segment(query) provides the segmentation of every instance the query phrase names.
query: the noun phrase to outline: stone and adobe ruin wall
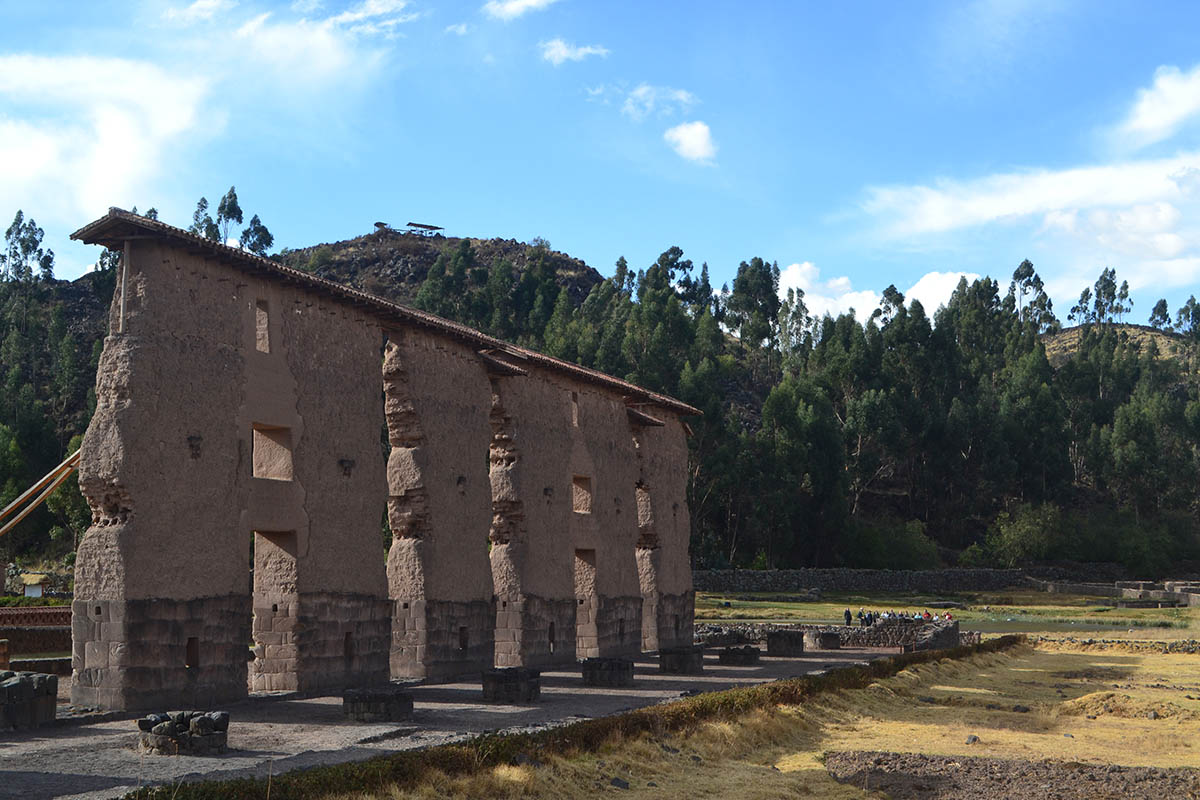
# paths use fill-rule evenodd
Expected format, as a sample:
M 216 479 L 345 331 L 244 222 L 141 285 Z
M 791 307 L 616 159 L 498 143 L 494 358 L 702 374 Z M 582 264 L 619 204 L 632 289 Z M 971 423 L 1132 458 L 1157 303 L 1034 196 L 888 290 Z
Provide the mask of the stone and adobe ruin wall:
M 125 251 L 97 380 L 97 408 L 83 443 L 79 475 L 94 521 L 78 550 L 72 622 L 72 701 L 105 708 L 204 707 L 259 691 L 324 692 L 382 683 L 390 677 L 442 678 L 490 667 L 567 663 L 579 656 L 615 656 L 692 640 L 691 583 L 687 553 L 685 416 L 699 412 L 671 398 L 495 340 L 454 323 L 380 300 L 117 209 L 73 237 Z M 385 555 L 380 525 L 385 518 L 393 537 Z

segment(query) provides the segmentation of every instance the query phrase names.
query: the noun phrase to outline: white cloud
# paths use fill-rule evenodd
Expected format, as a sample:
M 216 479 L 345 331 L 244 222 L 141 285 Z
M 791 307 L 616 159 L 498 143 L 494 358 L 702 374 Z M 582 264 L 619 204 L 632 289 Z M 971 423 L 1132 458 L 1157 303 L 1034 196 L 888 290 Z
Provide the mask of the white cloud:
M 550 62 L 558 67 L 566 61 L 580 61 L 589 56 L 595 55 L 605 57 L 610 53 L 608 49 L 598 45 L 577 46 L 570 44 L 560 38 L 556 38 L 547 42 L 542 42 L 539 46 L 541 50 L 543 59 Z
M 184 8 L 169 7 L 163 13 L 163 18 L 169 21 L 187 25 L 204 20 L 209 20 L 218 13 L 233 8 L 237 3 L 233 0 L 196 0 Z
M 541 10 L 558 1 L 556 0 L 488 0 L 482 9 L 488 16 L 506 21 L 515 19 L 531 11 Z
M 300 14 L 310 14 L 320 10 L 323 6 L 322 0 L 295 0 L 290 6 L 291 10 Z
M 939 307 L 947 303 L 961 279 L 965 278 L 969 284 L 980 278 L 980 274 L 963 272 L 945 272 L 931 271 L 923 276 L 904 293 L 906 302 L 911 303 L 912 299 L 919 300 L 927 316 L 931 318 Z M 1000 290 L 1005 291 L 1003 283 Z
M 622 113 L 639 121 L 657 112 L 661 116 L 668 116 L 676 112 L 685 112 L 698 101 L 693 94 L 685 90 L 662 86 L 654 86 L 642 83 L 627 93 L 622 108 Z
M 1185 73 L 1173 66 L 1161 66 L 1156 72 L 1152 86 L 1138 91 L 1137 98 L 1124 121 L 1117 127 L 1117 134 L 1125 144 L 1135 147 L 1142 147 L 1168 139 L 1175 135 L 1184 124 L 1200 114 L 1200 64 Z
M 701 121 L 695 121 L 678 125 L 665 131 L 663 138 L 675 151 L 679 155 L 687 160 L 705 163 L 711 163 L 717 154 L 717 146 L 713 140 L 708 125 Z
M 463 36 L 467 34 L 469 30 L 467 23 L 459 23 L 455 24 L 449 25 L 444 29 L 444 33 L 449 33 L 460 36 Z
M 780 296 L 785 298 L 788 288 L 804 290 L 804 303 L 813 317 L 819 319 L 827 314 L 835 317 L 853 309 L 858 320 L 864 323 L 879 306 L 882 300 L 881 294 L 868 290 L 855 291 L 849 278 L 843 276 L 821 281 L 819 268 L 810 261 L 792 263 L 780 271 Z M 948 301 L 961 278 L 965 277 L 969 283 L 981 277 L 973 273 L 932 271 L 924 275 L 904 292 L 906 304 L 915 299 L 920 301 L 928 317 L 932 319 L 937 309 Z
M 991 223 L 1010 221 L 1074 209 L 1126 206 L 1180 197 L 1191 189 L 1195 169 L 1200 168 L 1200 151 L 1169 158 L 1080 167 L 1061 170 L 1038 170 L 997 174 L 971 180 L 938 179 L 930 185 L 868 187 L 864 210 L 882 220 L 887 234 L 897 238 L 945 232 Z
M 206 80 L 172 74 L 151 63 L 112 58 L 0 55 L 0 163 L 7 165 L 0 172 L 0 197 L 20 198 L 25 209 L 38 209 L 38 217 L 70 224 L 102 214 L 110 204 L 144 201 L 170 150 L 189 137 L 216 134 L 221 118 L 200 115 L 210 87 Z

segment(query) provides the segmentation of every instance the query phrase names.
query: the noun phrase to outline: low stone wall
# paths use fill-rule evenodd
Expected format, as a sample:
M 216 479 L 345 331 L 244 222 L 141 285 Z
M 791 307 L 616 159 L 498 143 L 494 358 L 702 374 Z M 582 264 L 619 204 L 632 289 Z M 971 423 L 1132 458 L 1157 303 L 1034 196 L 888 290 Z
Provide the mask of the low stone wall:
M 8 669 L 10 665 L 9 644 L 7 639 L 0 639 L 0 670 Z
M 59 626 L 0 627 L 0 639 L 8 639 L 8 650 L 11 658 L 30 653 L 70 652 L 72 647 L 72 628 L 68 626 Z
M 55 658 L 35 658 L 27 659 L 21 658 L 11 659 L 8 668 L 14 671 L 23 671 L 69 677 L 71 675 L 72 661 L 70 656 Z
M 694 590 L 708 592 L 799 592 L 814 588 L 827 592 L 896 593 L 950 594 L 968 591 L 992 591 L 1029 584 L 1024 570 L 1014 569 L 961 569 L 910 571 L 853 569 L 814 569 L 787 570 L 732 570 L 694 571 L 693 576 Z
M 959 642 L 959 621 L 878 620 L 875 624 L 864 627 L 859 626 L 780 624 L 768 623 L 736 623 L 722 626 L 704 625 L 698 631 L 698 636 L 711 646 L 764 641 L 770 634 L 785 631 L 803 632 L 806 640 L 823 634 L 837 634 L 841 648 L 890 648 L 939 649 L 957 646 Z
M 16 607 L 0 608 L 0 627 L 63 626 L 71 626 L 71 606 L 25 607 Z

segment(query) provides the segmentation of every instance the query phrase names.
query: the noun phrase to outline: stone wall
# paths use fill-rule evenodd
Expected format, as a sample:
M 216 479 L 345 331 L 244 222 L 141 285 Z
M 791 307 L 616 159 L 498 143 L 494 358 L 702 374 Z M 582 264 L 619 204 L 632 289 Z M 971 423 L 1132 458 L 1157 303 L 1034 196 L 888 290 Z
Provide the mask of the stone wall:
M 72 627 L 67 626 L 8 626 L 0 627 L 0 639 L 8 640 L 8 651 L 11 657 L 34 653 L 67 652 L 71 650 Z
M 889 648 L 940 649 L 957 646 L 959 639 L 959 621 L 880 620 L 869 626 L 818 625 L 761 623 L 742 623 L 723 625 L 704 625 L 698 629 L 698 637 L 712 646 L 725 646 L 745 642 L 764 642 L 768 634 L 777 631 L 800 631 L 806 633 L 837 633 L 842 648 Z
M 992 591 L 1029 584 L 1024 570 L 958 569 L 915 571 L 856 569 L 813 569 L 787 570 L 732 570 L 696 571 L 692 574 L 695 591 L 714 592 L 797 592 L 813 588 L 829 592 L 860 592 L 866 594 L 910 593 L 941 594 L 976 591 Z
M 62 606 L 0 608 L 0 628 L 12 626 L 26 627 L 33 626 L 70 626 L 72 613 L 70 605 Z

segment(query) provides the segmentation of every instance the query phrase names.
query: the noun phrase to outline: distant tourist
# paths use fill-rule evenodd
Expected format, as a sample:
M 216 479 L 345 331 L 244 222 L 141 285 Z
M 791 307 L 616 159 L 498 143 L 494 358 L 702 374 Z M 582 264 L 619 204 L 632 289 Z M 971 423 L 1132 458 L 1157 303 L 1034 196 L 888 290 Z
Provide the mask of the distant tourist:
M 844 611 L 844 615 L 845 625 L 850 627 L 853 618 L 851 610 L 847 607 Z
M 925 621 L 932 621 L 932 616 L 928 610 L 923 613 L 922 618 Z

